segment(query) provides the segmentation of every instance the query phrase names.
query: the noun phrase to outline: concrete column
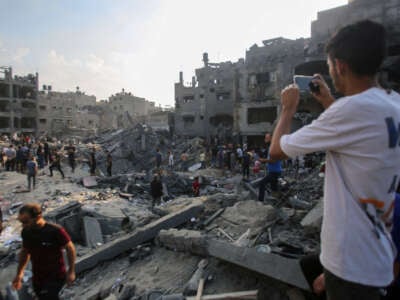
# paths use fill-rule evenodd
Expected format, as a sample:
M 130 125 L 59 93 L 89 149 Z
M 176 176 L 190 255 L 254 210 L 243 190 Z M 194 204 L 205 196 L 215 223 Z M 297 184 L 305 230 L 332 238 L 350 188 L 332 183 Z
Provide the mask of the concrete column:
M 183 73 L 181 70 L 179 73 L 179 80 L 180 84 L 183 84 Z

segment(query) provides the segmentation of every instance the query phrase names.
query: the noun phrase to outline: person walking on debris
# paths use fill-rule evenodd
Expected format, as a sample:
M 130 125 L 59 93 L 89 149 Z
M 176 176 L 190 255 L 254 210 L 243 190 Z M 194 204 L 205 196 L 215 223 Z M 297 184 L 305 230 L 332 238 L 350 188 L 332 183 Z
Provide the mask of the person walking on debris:
M 46 138 L 44 145 L 44 154 L 45 164 L 48 165 L 50 161 L 50 148 L 47 140 Z
M 197 175 L 194 179 L 194 180 L 192 184 L 192 189 L 194 197 L 198 197 L 200 192 L 200 187 L 199 178 Z
M 11 144 L 8 148 L 5 153 L 7 157 L 6 166 L 6 171 L 14 171 L 15 169 L 16 154 L 16 150 L 15 150 L 13 145 Z
M 251 159 L 250 154 L 246 151 L 245 150 L 242 156 L 242 173 L 243 179 L 249 180 L 250 168 L 250 163 Z
M 187 151 L 183 151 L 180 158 L 181 158 L 181 167 L 183 172 L 186 172 L 187 170 L 187 164 L 188 156 L 186 152 Z
M 206 158 L 206 154 L 205 154 L 204 150 L 200 153 L 199 158 L 201 166 L 201 167 L 199 168 L 204 169 L 206 168 L 206 164 L 205 162 Z
M 30 155 L 30 156 L 26 164 L 27 175 L 28 189 L 31 190 L 31 182 L 32 184 L 33 189 L 35 189 L 36 183 L 36 177 L 38 169 L 38 165 L 34 156 Z
M 172 151 L 169 151 L 168 154 L 168 165 L 171 170 L 173 170 L 174 166 L 174 157 Z
M 274 160 L 270 158 L 269 148 L 271 141 L 271 134 L 266 132 L 265 137 L 266 149 L 264 150 L 262 156 L 264 157 L 259 158 L 259 162 L 267 164 L 266 165 L 265 171 L 266 173 L 264 177 L 259 184 L 259 189 L 258 200 L 262 202 L 264 201 L 265 194 L 265 190 L 268 183 L 269 183 L 271 187 L 272 195 L 275 195 L 278 191 L 278 180 L 281 175 L 282 170 L 281 165 L 281 160 Z
M 95 173 L 97 165 L 95 154 L 95 149 L 93 146 L 92 150 L 89 155 L 89 160 L 90 174 L 91 176 L 95 176 Z
M 61 157 L 59 153 L 54 149 L 52 152 L 50 159 L 51 163 L 49 168 L 50 172 L 50 176 L 53 176 L 53 169 L 55 169 L 59 171 L 62 176 L 63 180 L 65 178 L 64 174 L 61 168 Z
M 106 151 L 106 168 L 107 174 L 108 176 L 112 176 L 112 157 L 110 152 L 108 151 Z
M 273 136 L 270 154 L 272 159 L 280 159 L 320 151 L 326 151 L 326 163 L 324 191 L 324 209 L 321 236 L 321 262 L 324 268 L 323 276 L 328 299 L 352 300 L 363 299 L 375 300 L 380 299 L 380 288 L 389 285 L 393 279 L 394 244 L 380 217 L 388 208 L 394 198 L 400 172 L 400 149 L 399 145 L 400 125 L 400 95 L 393 91 L 387 91 L 379 87 L 376 81 L 376 75 L 385 57 L 386 47 L 385 30 L 382 25 L 369 20 L 365 20 L 343 27 L 328 42 L 326 46 L 329 70 L 335 89 L 344 96 L 335 101 L 326 83 L 321 75 L 316 75 L 312 81 L 320 90 L 312 93 L 315 99 L 322 104 L 325 110 L 314 122 L 290 134 L 292 118 L 296 112 L 300 97 L 299 88 L 293 83 L 281 92 L 281 113 Z
M 65 149 L 67 152 L 68 157 L 68 161 L 69 165 L 71 168 L 72 173 L 74 173 L 76 161 L 75 160 L 75 155 L 76 149 L 74 145 L 70 142 L 68 147 L 65 148 Z
M 150 185 L 152 198 L 152 207 L 161 203 L 161 198 L 163 194 L 163 188 L 162 183 L 160 179 L 159 175 L 155 174 L 153 178 Z
M 18 219 L 22 224 L 23 229 L 21 233 L 22 239 L 22 248 L 19 254 L 19 259 L 17 273 L 12 284 L 14 288 L 18 290 L 22 287 L 22 280 L 25 268 L 30 260 L 32 264 L 33 278 L 33 288 L 39 300 L 55 300 L 59 299 L 59 292 L 65 283 L 70 284 L 75 280 L 75 261 L 76 255 L 75 248 L 68 233 L 60 226 L 46 222 L 42 215 L 40 204 L 34 203 L 28 203 L 21 207 L 19 211 Z M 68 265 L 68 270 L 66 270 L 62 249 L 66 250 Z
M 155 159 L 156 159 L 156 168 L 159 169 L 161 165 L 162 160 L 162 156 L 159 149 L 157 147 Z
M 43 169 L 44 167 L 45 162 L 44 153 L 44 149 L 43 144 L 39 142 L 38 145 L 37 149 L 37 153 L 38 165 L 39 169 Z
M 3 219 L 2 210 L 2 206 L 0 206 L 0 234 L 1 236 L 1 232 L 3 231 Z M 0 195 L 0 201 L 3 201 L 3 199 Z

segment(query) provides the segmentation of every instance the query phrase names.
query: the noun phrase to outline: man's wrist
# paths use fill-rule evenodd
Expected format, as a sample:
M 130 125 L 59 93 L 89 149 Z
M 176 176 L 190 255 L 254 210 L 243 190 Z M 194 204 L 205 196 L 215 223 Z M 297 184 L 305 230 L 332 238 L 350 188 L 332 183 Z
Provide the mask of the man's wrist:
M 282 107 L 281 114 L 282 115 L 293 117 L 297 110 L 295 109 L 288 108 Z

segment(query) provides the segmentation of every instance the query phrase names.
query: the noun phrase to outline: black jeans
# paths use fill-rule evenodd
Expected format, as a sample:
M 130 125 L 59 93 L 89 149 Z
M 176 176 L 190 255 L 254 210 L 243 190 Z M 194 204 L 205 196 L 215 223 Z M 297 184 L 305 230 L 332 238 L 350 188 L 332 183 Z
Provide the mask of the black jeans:
M 31 187 L 31 181 L 33 184 L 33 189 L 35 189 L 36 181 L 36 175 L 34 174 L 32 175 L 28 174 L 27 176 L 28 184 L 28 188 L 30 191 Z
M 60 164 L 54 164 L 56 165 L 51 165 L 49 169 L 50 171 L 50 176 L 53 176 L 53 169 L 55 169 L 59 171 L 62 176 L 63 179 L 65 177 Z
M 309 255 L 301 258 L 299 262 L 304 276 L 308 283 L 310 287 L 311 291 L 313 291 L 313 284 L 315 279 L 323 273 L 323 267 L 319 260 L 319 256 L 320 255 L 317 254 L 313 255 Z M 326 294 L 325 292 L 321 295 L 316 296 L 318 295 L 313 294 L 312 299 L 318 299 L 325 300 L 326 298 Z
M 35 293 L 39 300 L 58 300 L 59 298 L 59 293 L 63 286 L 65 282 L 65 280 L 51 280 L 41 285 L 33 284 L 33 286 Z
M 380 300 L 380 288 L 371 286 L 364 285 L 344 280 L 336 276 L 324 268 L 326 292 L 328 300 Z
M 260 181 L 259 186 L 259 191 L 258 200 L 262 202 L 264 201 L 265 192 L 266 186 L 269 182 L 270 183 L 272 192 L 273 191 L 277 191 L 278 189 L 278 179 L 281 175 L 281 173 L 274 172 L 270 172 Z

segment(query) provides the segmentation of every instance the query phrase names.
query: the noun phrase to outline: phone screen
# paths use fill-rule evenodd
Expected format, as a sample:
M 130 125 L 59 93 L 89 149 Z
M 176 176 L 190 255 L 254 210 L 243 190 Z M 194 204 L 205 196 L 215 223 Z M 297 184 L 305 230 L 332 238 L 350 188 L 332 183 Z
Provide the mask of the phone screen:
M 294 83 L 297 84 L 301 92 L 302 91 L 310 91 L 309 83 L 312 81 L 313 77 L 311 76 L 307 76 L 295 75 L 293 79 Z

